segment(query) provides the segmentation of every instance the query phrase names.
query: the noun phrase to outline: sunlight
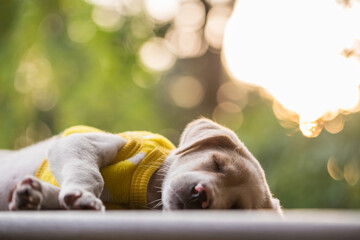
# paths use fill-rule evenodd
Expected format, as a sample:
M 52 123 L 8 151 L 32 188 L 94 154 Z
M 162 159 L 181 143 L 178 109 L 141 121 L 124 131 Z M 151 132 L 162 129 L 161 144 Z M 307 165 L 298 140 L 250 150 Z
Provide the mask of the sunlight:
M 360 2 L 354 2 L 351 7 L 341 5 L 335 1 L 324 0 L 312 1 L 308 0 L 296 1 L 278 0 L 274 1 L 258 0 L 239 0 L 225 30 L 223 58 L 224 64 L 231 76 L 235 79 L 263 89 L 277 102 L 282 105 L 283 110 L 297 113 L 297 118 L 287 119 L 298 123 L 303 134 L 308 137 L 316 137 L 321 131 L 326 122 L 331 122 L 340 113 L 344 114 L 359 111 L 360 64 L 353 52 L 360 39 Z M 335 128 L 327 127 L 333 133 L 341 132 L 342 126 L 339 122 Z

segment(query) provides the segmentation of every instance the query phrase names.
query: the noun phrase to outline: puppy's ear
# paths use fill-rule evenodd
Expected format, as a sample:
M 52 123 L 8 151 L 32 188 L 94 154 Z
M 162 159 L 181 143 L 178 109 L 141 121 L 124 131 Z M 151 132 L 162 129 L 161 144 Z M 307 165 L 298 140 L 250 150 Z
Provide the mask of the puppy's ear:
M 205 145 L 212 146 L 226 147 L 230 147 L 236 149 L 240 149 L 245 146 L 238 138 L 234 132 L 206 118 L 202 118 L 189 123 L 185 129 L 182 134 L 177 154 L 181 154 Z

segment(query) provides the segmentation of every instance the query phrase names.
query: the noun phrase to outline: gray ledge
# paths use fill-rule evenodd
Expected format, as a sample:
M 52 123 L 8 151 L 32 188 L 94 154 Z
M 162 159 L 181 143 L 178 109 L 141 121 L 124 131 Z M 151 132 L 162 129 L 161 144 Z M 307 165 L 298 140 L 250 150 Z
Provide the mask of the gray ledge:
M 0 239 L 45 239 L 49 240 L 62 239 L 152 239 L 160 240 L 165 239 L 197 240 L 226 239 L 354 239 L 360 239 L 360 211 L 318 210 L 293 210 L 284 212 L 285 220 L 269 211 L 179 211 L 175 212 L 141 211 L 109 211 L 105 213 L 82 211 L 48 211 L 36 212 L 32 211 L 16 212 L 0 212 Z

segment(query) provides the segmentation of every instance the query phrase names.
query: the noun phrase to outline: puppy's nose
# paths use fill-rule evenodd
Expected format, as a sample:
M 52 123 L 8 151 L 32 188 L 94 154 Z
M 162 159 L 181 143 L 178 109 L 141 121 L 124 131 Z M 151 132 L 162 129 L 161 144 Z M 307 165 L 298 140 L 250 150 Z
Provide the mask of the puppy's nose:
M 191 188 L 191 191 L 189 199 L 185 204 L 185 208 L 190 209 L 203 209 L 208 208 L 209 204 L 209 198 L 207 190 L 202 184 L 197 184 Z

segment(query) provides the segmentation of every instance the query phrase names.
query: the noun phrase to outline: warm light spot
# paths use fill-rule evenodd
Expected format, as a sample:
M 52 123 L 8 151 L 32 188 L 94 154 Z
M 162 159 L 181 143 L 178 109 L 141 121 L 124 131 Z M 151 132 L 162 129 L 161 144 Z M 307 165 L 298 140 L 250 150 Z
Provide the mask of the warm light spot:
M 204 4 L 200 1 L 186 1 L 181 4 L 179 9 L 175 17 L 175 23 L 176 27 L 185 28 L 189 29 L 190 30 L 197 30 L 202 27 L 205 21 L 205 8 Z
M 345 165 L 344 170 L 344 177 L 348 184 L 352 186 L 353 186 L 358 182 L 359 178 L 359 165 L 357 160 L 354 160 L 349 163 Z
M 339 180 L 343 179 L 343 173 L 342 171 L 336 162 L 334 158 L 335 157 L 331 157 L 328 161 L 327 165 L 327 169 L 330 176 L 335 180 Z
M 276 0 L 272 1 L 262 0 L 239 0 L 225 30 L 224 43 L 224 63 L 233 78 L 264 90 L 283 106 L 283 110 L 295 113 L 300 117 L 288 119 L 292 121 L 297 120 L 301 130 L 306 136 L 313 137 L 319 134 L 323 125 L 318 123 L 330 121 L 340 113 L 348 113 L 359 111 L 359 104 L 360 64 L 356 57 L 344 53 L 344 49 L 353 49 L 360 38 L 360 29 L 357 25 L 360 21 L 360 3 L 354 2 L 351 7 L 344 7 L 334 1 L 322 0 L 312 1 L 308 0 L 300 1 Z M 341 123 L 334 131 L 340 131 Z M 324 116 L 328 117 L 324 121 Z
M 176 60 L 174 55 L 171 53 L 167 47 L 167 41 L 161 38 L 153 38 L 147 42 L 141 47 L 140 52 L 140 58 L 143 64 L 148 68 L 152 70 L 159 71 L 163 71 L 167 70 L 173 66 Z
M 202 101 L 204 97 L 204 90 L 202 85 L 199 80 L 193 77 L 189 76 L 183 76 L 176 79 L 171 83 L 170 88 L 170 94 L 175 104 L 183 108 L 193 108 L 199 105 Z
M 207 43 L 204 41 L 203 34 L 201 30 L 197 31 L 191 31 L 183 30 L 179 28 L 173 28 L 175 29 L 170 29 L 167 33 L 165 37 L 169 42 L 171 49 L 171 51 L 175 54 L 180 58 L 187 58 L 198 57 L 204 54 L 208 47 Z
M 244 88 L 240 88 L 233 82 L 229 81 L 220 86 L 219 90 L 217 92 L 217 99 L 218 103 L 227 102 L 236 102 L 237 106 L 238 106 L 242 109 L 247 103 L 247 92 Z
M 231 8 L 226 6 L 218 5 L 220 6 L 214 6 L 209 12 L 207 18 L 207 22 L 205 28 L 205 37 L 208 42 L 210 46 L 216 49 L 220 49 L 222 46 L 223 37 L 225 26 L 231 13 Z
M 94 7 L 92 14 L 92 18 L 95 23 L 102 29 L 106 31 L 112 32 L 117 30 L 120 29 L 124 21 L 122 16 L 114 9 L 105 8 L 101 7 Z
M 338 133 L 343 130 L 344 127 L 344 123 L 342 115 L 338 115 L 337 117 L 332 120 L 328 122 L 325 122 L 324 126 L 326 130 L 330 133 L 334 134 Z
M 206 3 L 207 1 L 210 5 L 225 4 L 232 2 L 234 0 L 206 0 Z
M 219 123 L 224 125 L 234 130 L 236 130 L 240 128 L 243 121 L 243 114 L 240 107 L 234 103 L 230 102 L 224 102 L 222 103 L 221 103 L 214 109 L 213 114 L 213 119 Z
M 274 101 L 273 104 L 273 111 L 275 115 L 279 120 L 283 120 L 283 122 L 287 121 L 288 120 L 298 123 L 299 121 L 299 117 L 296 113 L 291 111 L 287 109 L 283 106 L 277 101 Z
M 48 85 L 49 82 L 53 75 L 52 69 L 50 63 L 47 58 L 42 55 L 36 48 L 32 48 L 28 53 L 21 61 L 17 70 L 14 85 L 16 90 L 22 93 L 26 93 L 30 92 L 34 89 L 42 87 Z
M 35 107 L 42 111 L 48 111 L 52 109 L 57 103 L 59 98 L 59 92 L 57 88 L 53 86 L 46 86 L 48 87 L 34 89 L 32 93 L 31 92 L 32 100 L 32 101 Z
M 96 29 L 92 22 L 81 20 L 77 20 L 79 21 L 74 21 L 69 24 L 68 27 L 67 31 L 70 39 L 75 42 L 82 43 L 88 42 L 91 38 L 95 35 Z
M 179 7 L 179 4 L 180 0 L 165 0 L 167 1 L 161 0 L 145 0 L 145 9 L 150 17 L 157 23 L 161 24 L 164 23 L 168 22 L 173 19 L 177 12 Z
M 206 52 L 208 48 L 208 44 L 205 39 L 202 27 L 205 21 L 205 8 L 204 4 L 200 1 L 191 0 L 189 1 L 183 1 L 180 5 L 174 20 L 174 25 L 166 33 L 165 38 L 169 43 L 171 51 L 180 58 L 192 58 L 202 56 Z

